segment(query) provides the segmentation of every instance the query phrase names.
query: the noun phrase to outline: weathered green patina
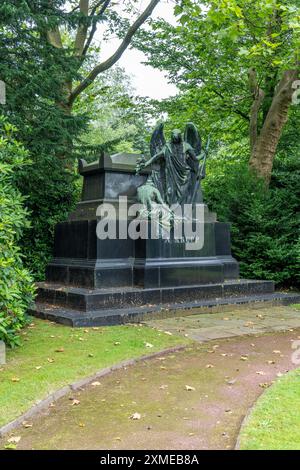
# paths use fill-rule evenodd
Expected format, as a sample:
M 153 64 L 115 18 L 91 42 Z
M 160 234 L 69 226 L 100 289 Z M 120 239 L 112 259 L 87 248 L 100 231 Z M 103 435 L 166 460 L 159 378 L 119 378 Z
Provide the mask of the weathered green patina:
M 151 157 L 147 161 L 143 158 L 138 161 L 137 168 L 137 173 L 147 167 L 152 167 L 152 172 L 145 184 L 139 188 L 138 193 L 139 202 L 146 205 L 148 209 L 155 203 L 163 203 L 170 207 L 176 205 L 202 203 L 201 181 L 205 176 L 205 165 L 207 153 L 207 149 L 203 152 L 199 132 L 193 123 L 187 123 L 183 137 L 180 130 L 176 129 L 172 131 L 170 141 L 166 142 L 163 130 L 164 127 L 162 123 L 155 129 L 152 135 L 150 145 L 150 151 Z

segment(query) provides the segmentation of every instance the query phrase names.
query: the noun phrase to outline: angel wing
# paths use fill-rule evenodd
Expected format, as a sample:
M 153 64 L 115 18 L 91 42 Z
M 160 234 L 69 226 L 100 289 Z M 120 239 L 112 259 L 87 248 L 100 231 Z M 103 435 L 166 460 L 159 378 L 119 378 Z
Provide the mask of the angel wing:
M 164 134 L 164 125 L 165 124 L 161 123 L 155 128 L 151 137 L 150 146 L 150 154 L 152 158 L 155 155 L 160 152 L 166 143 L 165 137 Z
M 196 155 L 198 156 L 201 154 L 202 144 L 200 135 L 195 125 L 191 122 L 190 122 L 186 124 L 184 135 L 184 140 L 191 145 L 191 146 L 194 150 Z

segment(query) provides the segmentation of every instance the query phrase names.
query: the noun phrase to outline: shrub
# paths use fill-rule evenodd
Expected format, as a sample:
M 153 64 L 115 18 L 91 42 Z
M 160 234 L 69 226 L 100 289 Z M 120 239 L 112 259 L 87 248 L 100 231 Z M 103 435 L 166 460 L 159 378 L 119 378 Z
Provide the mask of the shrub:
M 29 163 L 27 152 L 13 137 L 15 129 L 0 115 L 0 239 L 0 340 L 4 340 L 9 346 L 15 346 L 19 343 L 18 332 L 27 321 L 26 311 L 33 299 L 34 289 L 30 274 L 23 266 L 22 257 L 18 243 L 24 228 L 28 226 L 28 214 L 23 205 L 24 199 L 15 186 L 15 178 L 20 168 Z
M 22 252 L 26 253 L 25 266 L 31 271 L 35 281 L 41 281 L 45 279 L 45 268 L 47 264 L 53 256 L 54 227 L 57 223 L 66 220 L 69 212 L 71 211 L 80 195 L 80 180 L 72 168 L 68 169 L 64 167 L 65 162 L 52 155 L 47 156 L 41 152 L 39 160 L 34 154 L 32 157 L 32 165 L 28 168 L 25 167 L 20 173 L 18 177 L 18 188 L 22 194 L 26 196 L 25 205 L 30 213 L 30 226 L 25 228 L 20 241 L 20 245 Z
M 241 277 L 273 280 L 280 286 L 299 286 L 299 258 L 300 252 L 299 233 L 300 165 L 298 155 L 289 155 L 288 158 L 277 159 L 274 169 L 270 188 L 266 189 L 263 183 L 248 172 L 247 163 L 243 160 L 234 162 L 229 159 L 220 161 L 211 161 L 207 179 L 204 184 L 205 199 L 213 211 L 217 211 L 218 220 L 231 222 L 232 243 L 233 255 L 240 261 Z

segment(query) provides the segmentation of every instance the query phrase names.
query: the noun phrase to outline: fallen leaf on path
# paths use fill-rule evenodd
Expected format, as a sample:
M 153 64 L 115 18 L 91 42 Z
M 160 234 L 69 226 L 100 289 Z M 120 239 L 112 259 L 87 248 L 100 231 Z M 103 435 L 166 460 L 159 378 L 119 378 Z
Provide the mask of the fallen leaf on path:
M 236 383 L 236 379 L 231 379 L 233 380 L 228 380 L 227 383 L 228 385 L 232 385 Z
M 273 353 L 276 354 L 281 354 L 281 351 L 279 350 L 273 350 Z
M 77 399 L 73 399 L 72 404 L 71 402 L 71 406 L 75 406 L 80 404 L 80 400 Z
M 261 383 L 258 385 L 262 388 L 266 388 L 270 387 L 271 384 L 269 383 Z
M 135 420 L 140 420 L 141 418 L 141 414 L 137 412 L 133 413 L 130 417 L 130 419 Z
M 26 421 L 23 421 L 22 424 L 23 427 L 27 429 L 27 428 L 31 428 L 33 425 L 33 424 Z
M 268 360 L 267 363 L 270 364 L 275 364 L 275 361 L 273 360 Z
M 195 391 L 196 389 L 194 387 L 187 385 L 185 385 L 185 389 L 188 391 Z
M 10 437 L 7 441 L 7 442 L 16 444 L 20 442 L 21 438 L 21 436 L 14 436 Z
M 11 443 L 6 445 L 5 444 L 4 449 L 9 450 L 15 450 L 17 448 L 16 444 Z

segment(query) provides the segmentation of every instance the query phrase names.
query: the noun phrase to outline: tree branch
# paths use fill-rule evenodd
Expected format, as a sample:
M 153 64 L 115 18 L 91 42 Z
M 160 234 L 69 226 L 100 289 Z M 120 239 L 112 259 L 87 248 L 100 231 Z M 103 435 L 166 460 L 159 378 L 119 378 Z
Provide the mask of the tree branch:
M 229 105 L 229 104 L 225 102 L 226 100 L 226 99 L 222 93 L 215 89 L 211 88 L 212 91 L 224 101 L 223 105 L 225 107 L 229 109 L 236 114 L 248 121 L 249 121 L 249 116 L 242 111 L 237 108 L 233 105 Z
M 87 53 L 93 39 L 95 33 L 97 29 L 97 19 L 94 18 L 92 22 L 92 28 L 91 30 L 88 38 L 82 52 L 82 56 L 85 56 Z M 97 8 L 102 4 L 103 4 L 97 16 L 101 16 L 105 11 L 108 7 L 111 2 L 111 0 L 102 0 L 96 5 L 95 5 L 91 12 L 91 16 L 94 16 Z
M 50 30 L 46 32 L 47 39 L 49 43 L 50 44 L 54 47 L 60 49 L 63 47 L 61 36 L 58 26 L 56 29 Z
M 74 46 L 76 56 L 81 56 L 83 51 L 85 42 L 87 37 L 88 28 L 88 24 L 89 23 L 85 22 L 81 24 L 79 24 L 76 35 L 75 40 L 75 48 Z M 89 0 L 80 0 L 79 5 L 80 13 L 86 17 L 87 19 L 89 12 Z
M 259 87 L 257 79 L 257 71 L 253 68 L 249 70 L 249 83 L 250 91 L 252 95 L 253 99 L 253 103 L 251 107 L 250 114 L 250 125 L 249 129 L 250 137 L 250 148 L 253 150 L 257 140 L 258 132 L 258 121 L 259 113 L 262 104 L 265 97 L 265 92 Z
M 70 105 L 72 105 L 74 101 L 87 87 L 91 85 L 97 76 L 101 73 L 109 69 L 118 61 L 130 44 L 132 38 L 136 32 L 141 26 L 151 15 L 154 9 L 160 0 L 151 0 L 148 6 L 132 25 L 128 30 L 121 44 L 117 49 L 114 54 L 105 61 L 97 65 L 79 85 L 75 88 L 70 97 Z

